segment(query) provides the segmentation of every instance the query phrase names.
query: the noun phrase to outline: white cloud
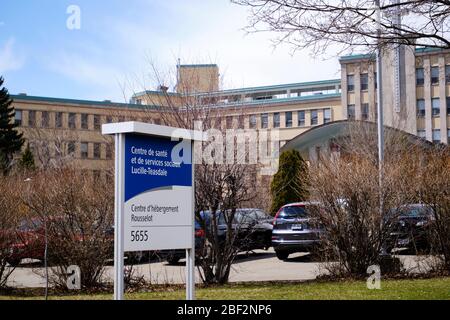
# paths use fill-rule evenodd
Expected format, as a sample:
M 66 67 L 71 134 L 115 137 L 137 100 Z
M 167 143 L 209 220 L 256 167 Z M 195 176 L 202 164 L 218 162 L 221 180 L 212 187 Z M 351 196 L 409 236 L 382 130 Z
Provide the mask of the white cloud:
M 25 63 L 25 59 L 23 55 L 15 50 L 14 46 L 15 44 L 15 38 L 9 38 L 6 42 L 3 47 L 0 47 L 0 75 L 8 71 L 12 71 L 21 69 Z

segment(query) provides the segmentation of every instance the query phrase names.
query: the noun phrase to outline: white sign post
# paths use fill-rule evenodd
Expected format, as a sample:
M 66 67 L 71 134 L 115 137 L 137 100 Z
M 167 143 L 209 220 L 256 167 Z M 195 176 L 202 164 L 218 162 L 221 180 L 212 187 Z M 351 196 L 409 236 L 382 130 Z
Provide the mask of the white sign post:
M 186 299 L 191 300 L 195 299 L 195 250 L 194 183 L 193 144 L 195 140 L 204 140 L 202 132 L 136 122 L 117 123 L 102 125 L 102 133 L 106 135 L 115 135 L 115 228 L 114 251 L 114 300 L 124 300 L 124 251 L 142 251 L 186 249 Z

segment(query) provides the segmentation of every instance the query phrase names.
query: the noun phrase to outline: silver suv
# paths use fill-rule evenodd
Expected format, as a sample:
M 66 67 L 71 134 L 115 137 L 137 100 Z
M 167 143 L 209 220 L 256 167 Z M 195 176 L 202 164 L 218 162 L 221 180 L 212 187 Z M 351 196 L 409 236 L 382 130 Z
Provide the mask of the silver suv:
M 303 202 L 286 205 L 280 208 L 275 217 L 273 222 L 272 243 L 277 257 L 281 260 L 287 259 L 290 254 L 297 252 L 308 252 L 320 242 L 320 236 L 321 230 L 313 225 L 309 212 L 312 206 L 317 206 L 317 203 Z

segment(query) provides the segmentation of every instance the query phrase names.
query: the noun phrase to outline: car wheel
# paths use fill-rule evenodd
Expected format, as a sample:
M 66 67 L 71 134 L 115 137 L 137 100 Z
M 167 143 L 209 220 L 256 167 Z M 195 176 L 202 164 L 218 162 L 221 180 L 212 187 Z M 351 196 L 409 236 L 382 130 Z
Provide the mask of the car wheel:
M 279 260 L 285 260 L 289 257 L 289 253 L 285 251 L 275 251 L 276 255 Z
M 12 259 L 8 259 L 7 262 L 11 267 L 16 267 L 20 264 L 22 259 L 18 258 L 14 258 Z
M 181 258 L 173 255 L 171 255 L 167 257 L 167 261 L 169 265 L 174 265 L 178 263 L 180 259 Z

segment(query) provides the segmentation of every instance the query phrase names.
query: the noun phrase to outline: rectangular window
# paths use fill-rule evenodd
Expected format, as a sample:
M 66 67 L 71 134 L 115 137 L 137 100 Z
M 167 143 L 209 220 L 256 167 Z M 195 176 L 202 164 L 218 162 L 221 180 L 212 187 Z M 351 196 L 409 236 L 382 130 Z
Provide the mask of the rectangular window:
M 109 142 L 107 145 L 106 143 L 106 159 L 112 159 L 112 146 Z
M 366 72 L 365 74 L 361 74 L 360 76 L 361 84 L 361 90 L 368 90 L 369 80 L 368 75 Z
M 94 130 L 100 130 L 101 128 L 101 124 L 100 115 L 94 115 Z
M 439 67 L 436 66 L 431 68 L 431 84 L 435 85 L 438 84 L 439 84 Z
M 226 119 L 226 125 L 227 129 L 231 129 L 233 126 L 233 117 L 231 116 L 227 116 Z
M 418 130 L 417 132 L 417 136 L 423 139 L 427 138 L 426 137 L 426 131 L 424 130 Z
M 279 128 L 280 126 L 280 113 L 274 113 L 273 116 L 273 127 L 275 128 Z
M 249 127 L 253 129 L 254 128 L 256 128 L 257 122 L 257 120 L 256 115 L 250 115 L 249 118 Z
M 112 123 L 113 121 L 112 116 L 107 116 L 106 119 L 106 123 Z
M 45 111 L 44 110 L 41 114 L 41 118 L 42 122 L 41 124 L 43 128 L 48 128 L 49 126 L 49 112 Z
M 440 99 L 438 98 L 433 98 L 432 101 L 432 116 L 434 117 L 438 117 L 440 114 Z
M 446 104 L 447 112 L 447 116 L 450 116 L 450 97 L 446 97 Z
M 263 113 L 262 115 L 261 113 L 261 128 L 265 129 L 268 128 L 268 115 L 267 113 Z
M 67 144 L 67 151 L 68 155 L 74 155 L 75 153 L 75 142 L 73 141 L 69 141 Z
M 243 115 L 239 115 L 238 118 L 238 128 L 240 129 L 244 129 L 244 117 Z
M 311 125 L 317 125 L 318 123 L 318 111 L 316 110 L 311 110 Z
M 28 126 L 31 127 L 35 127 L 36 123 L 36 111 L 30 110 L 28 113 Z
M 348 120 L 355 120 L 355 105 L 353 104 L 350 105 L 349 104 L 347 108 Z
M 354 75 L 348 75 L 347 78 L 347 91 L 352 92 L 350 91 L 354 91 Z
M 75 129 L 76 127 L 76 114 L 74 113 L 69 113 L 68 118 L 68 125 L 70 129 Z
M 81 154 L 81 158 L 85 159 L 88 158 L 88 143 L 86 142 L 81 142 L 80 147 Z
M 298 111 L 298 126 L 301 127 L 305 126 L 305 111 Z
M 61 112 L 56 112 L 55 115 L 55 124 L 56 128 L 62 128 L 63 126 L 63 113 Z
M 432 139 L 434 143 L 440 143 L 441 141 L 441 134 L 440 129 L 434 129 L 432 132 Z
M 425 117 L 425 100 L 423 99 L 418 99 L 417 102 L 416 107 L 417 105 L 417 117 Z
M 332 118 L 331 120 L 331 109 L 324 109 L 324 123 L 327 123 L 331 122 Z
M 293 123 L 292 118 L 292 112 L 286 112 L 285 115 L 285 127 L 288 128 L 292 127 Z
M 445 68 L 445 80 L 448 85 L 450 82 L 450 65 L 446 65 Z
M 88 114 L 81 114 L 81 127 L 82 129 L 86 129 L 87 131 L 88 127 Z
M 361 105 L 362 110 L 361 111 L 361 119 L 364 120 L 368 120 L 369 114 L 369 104 L 367 103 L 365 103 Z
M 15 112 L 15 117 L 14 122 L 16 126 L 21 126 L 22 124 L 22 110 L 20 110 L 16 109 Z
M 93 146 L 94 158 L 96 159 L 100 159 L 101 155 L 101 144 L 99 143 L 94 143 Z
M 417 68 L 416 71 L 416 85 L 424 85 L 424 69 L 422 68 Z

